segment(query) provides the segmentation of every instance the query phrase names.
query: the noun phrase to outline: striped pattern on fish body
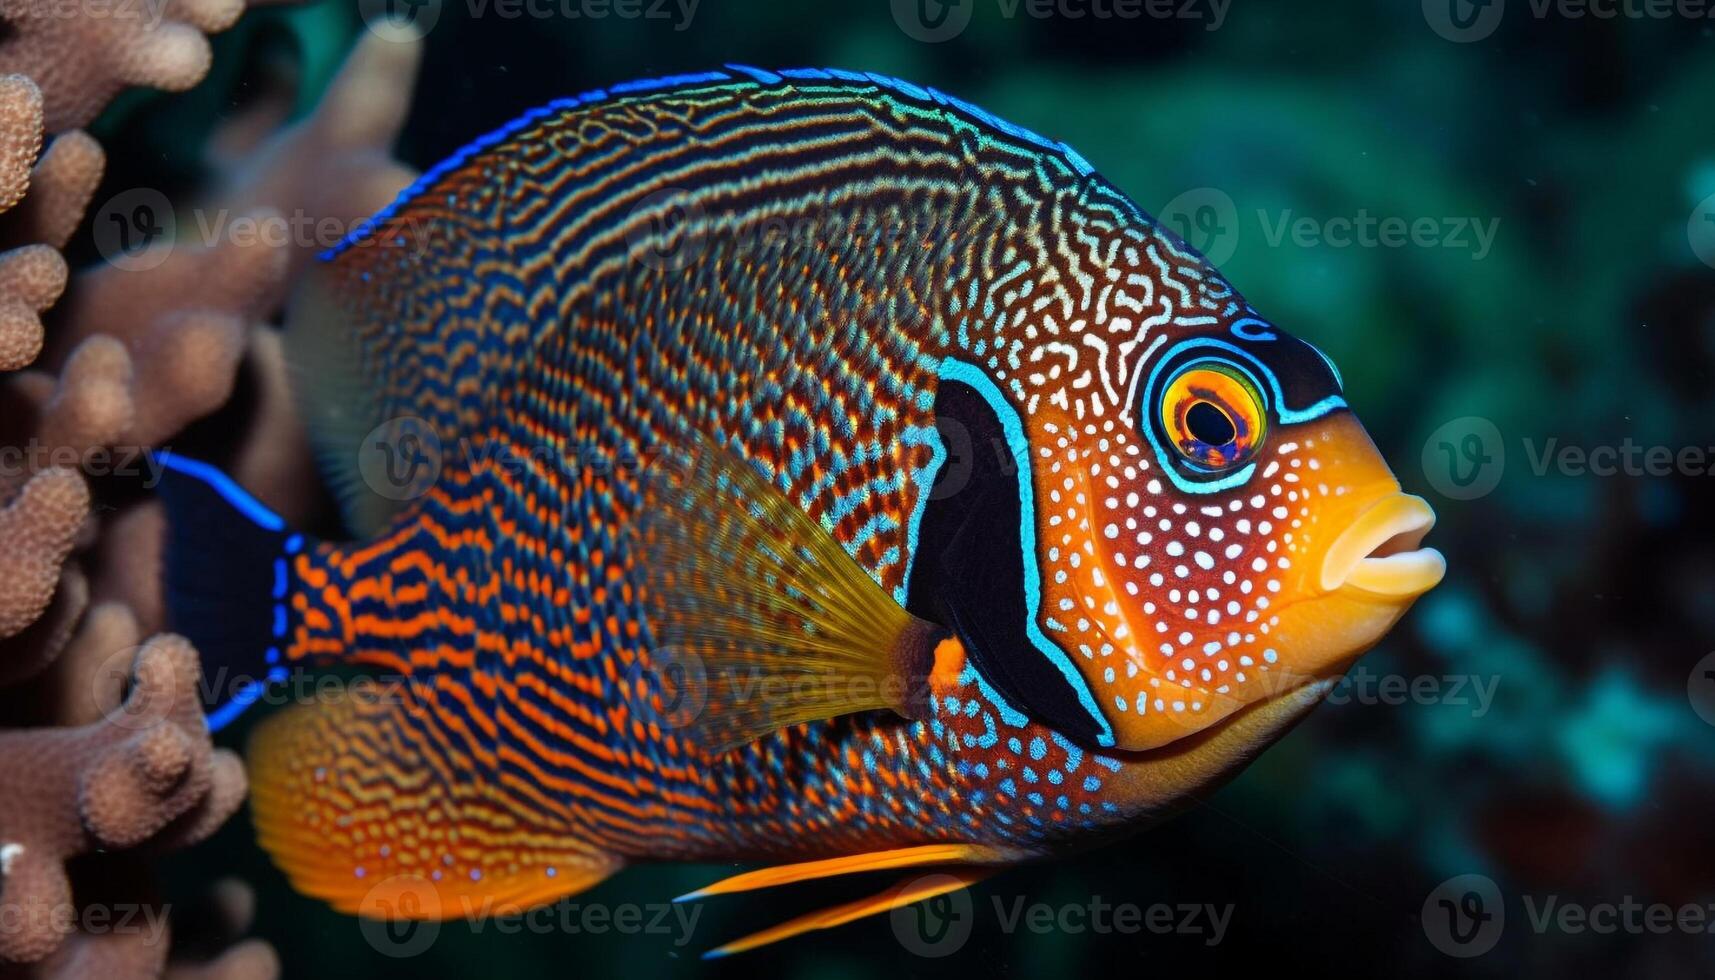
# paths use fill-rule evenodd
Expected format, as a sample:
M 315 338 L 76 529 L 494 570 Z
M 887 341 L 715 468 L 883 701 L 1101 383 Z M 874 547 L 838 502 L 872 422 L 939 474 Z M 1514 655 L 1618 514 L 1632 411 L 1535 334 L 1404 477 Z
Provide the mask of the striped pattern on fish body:
M 689 426 L 738 445 L 849 550 L 884 587 L 903 595 L 911 520 L 937 443 L 931 401 L 938 363 L 950 355 L 988 360 L 1027 402 L 1026 321 L 1045 307 L 1070 337 L 1102 289 L 1134 289 L 1141 309 L 1154 283 L 1095 283 L 1089 268 L 1125 248 L 1193 264 L 1080 164 L 994 130 L 955 109 L 876 85 L 717 83 L 670 96 L 607 101 L 542 117 L 424 188 L 402 213 L 382 220 L 374 234 L 404 236 L 411 248 L 350 247 L 328 266 L 352 323 L 377 348 L 434 352 L 418 356 L 391 380 L 408 389 L 387 399 L 386 413 L 419 415 L 470 440 L 471 471 L 448 473 L 383 539 L 305 556 L 299 575 L 320 583 L 323 566 L 339 594 L 364 595 L 363 582 L 385 583 L 349 617 L 319 604 L 328 632 L 312 631 L 301 617 L 297 649 L 348 649 L 353 660 L 425 680 L 417 737 L 430 745 L 458 744 L 445 718 L 469 717 L 481 735 L 439 763 L 460 773 L 475 761 L 526 798 L 551 828 L 557 803 L 605 848 L 642 857 L 830 854 L 937 840 L 1032 841 L 1061 824 L 1093 824 L 1104 810 L 1097 790 L 1110 767 L 1040 726 L 1016 726 L 976 688 L 973 673 L 949 692 L 944 723 L 843 718 L 710 761 L 669 731 L 638 730 L 637 697 L 651 698 L 647 637 L 630 598 L 629 511 L 639 497 L 637 465 Z M 1042 772 L 1040 790 L 1015 789 L 1026 811 L 986 813 L 980 802 Z M 979 751 L 1017 758 L 1012 778 L 965 758 Z M 445 296 L 395 288 L 376 295 L 372 282 L 445 283 Z M 483 740 L 519 746 L 512 774 Z M 1188 278 L 1185 295 L 1215 303 L 1200 278 Z M 431 615 L 432 600 L 450 602 L 460 615 Z M 1062 240 L 1083 238 L 1092 254 L 1070 252 Z
M 253 757 L 262 841 L 301 889 L 356 909 L 373 881 L 397 875 L 424 876 L 443 894 L 507 899 L 529 905 L 584 888 L 630 859 L 800 860 L 968 844 L 961 861 L 1010 862 L 1064 851 L 1128 831 L 1234 770 L 1320 698 L 1329 665 L 1347 663 L 1404 611 L 1392 596 L 1305 622 L 1294 591 L 1338 594 L 1327 570 L 1344 531 L 1378 497 L 1398 495 L 1341 397 L 1328 360 L 1259 317 L 1215 271 L 1073 153 L 943 94 L 878 76 L 738 69 L 608 90 L 549 105 L 457 154 L 328 256 L 294 307 L 289 340 L 304 377 L 306 414 L 356 543 L 289 541 L 277 576 L 276 660 L 309 666 L 356 665 L 400 681 L 383 695 L 266 722 Z M 671 659 L 645 612 L 648 572 L 637 529 L 664 453 L 703 442 L 734 454 L 829 536 L 897 604 L 917 611 L 919 583 L 963 578 L 964 570 L 935 566 L 962 504 L 935 504 L 950 451 L 937 426 L 938 403 L 964 397 L 991 428 L 1017 527 L 1000 528 L 1014 558 L 1022 558 L 1016 649 L 936 647 L 926 717 L 869 712 L 794 725 L 724 753 L 677 724 Z M 1162 421 L 1141 408 L 1216 352 L 1224 364 L 1197 397 L 1218 401 L 1229 382 L 1255 399 L 1259 445 L 1264 420 L 1296 434 L 1261 453 L 1188 467 L 1156 433 Z M 357 462 L 381 421 L 438 444 L 438 466 L 406 495 L 366 487 Z

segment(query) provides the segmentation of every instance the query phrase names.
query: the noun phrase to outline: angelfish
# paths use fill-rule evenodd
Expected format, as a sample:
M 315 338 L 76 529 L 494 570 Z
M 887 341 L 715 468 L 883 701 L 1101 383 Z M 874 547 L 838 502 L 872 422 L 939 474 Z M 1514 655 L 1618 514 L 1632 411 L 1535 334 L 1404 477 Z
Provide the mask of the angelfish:
M 1134 832 L 1235 772 L 1304 715 L 1445 571 L 1441 555 L 1419 545 L 1434 517 L 1424 500 L 1404 493 L 1348 406 L 1333 362 L 1262 317 L 1206 262 L 1070 150 L 943 93 L 874 74 L 732 68 L 599 90 L 531 112 L 439 165 L 320 261 L 292 305 L 286 336 L 323 477 L 340 493 L 348 540 L 306 537 L 206 464 L 169 455 L 169 597 L 178 625 L 224 675 L 257 678 L 210 711 L 218 727 L 296 669 L 335 669 L 375 680 L 266 714 L 248 748 L 259 840 L 298 890 L 354 912 L 439 918 L 532 907 L 585 890 L 633 861 L 763 863 L 686 899 L 874 869 L 909 869 L 906 885 L 721 946 L 725 954 L 911 903 L 994 873 Z

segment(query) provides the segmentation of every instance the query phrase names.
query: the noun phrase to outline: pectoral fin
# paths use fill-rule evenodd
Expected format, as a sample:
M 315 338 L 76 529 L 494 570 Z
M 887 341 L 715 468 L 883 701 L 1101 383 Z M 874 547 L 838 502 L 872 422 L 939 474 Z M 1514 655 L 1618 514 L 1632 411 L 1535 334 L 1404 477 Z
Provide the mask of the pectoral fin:
M 910 718 L 924 717 L 927 707 L 926 679 L 945 632 L 907 612 L 805 511 L 733 450 L 700 436 L 652 474 L 639 524 L 644 545 L 645 590 L 642 599 L 657 643 L 681 669 L 675 680 L 688 686 L 676 700 L 692 705 L 685 725 L 703 746 L 720 752 L 788 726 L 867 710 L 890 709 Z

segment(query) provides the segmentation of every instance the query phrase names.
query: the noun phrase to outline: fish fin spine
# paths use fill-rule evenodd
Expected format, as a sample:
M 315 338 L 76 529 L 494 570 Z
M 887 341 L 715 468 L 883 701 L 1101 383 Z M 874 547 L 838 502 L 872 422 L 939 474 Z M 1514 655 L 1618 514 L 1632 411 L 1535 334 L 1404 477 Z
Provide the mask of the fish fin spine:
M 702 959 L 711 960 L 745 952 L 813 931 L 840 926 L 857 920 L 902 908 L 943 895 L 962 891 L 998 872 L 998 868 L 983 866 L 955 866 L 909 878 L 876 895 L 808 913 L 776 926 L 757 932 L 704 953 Z

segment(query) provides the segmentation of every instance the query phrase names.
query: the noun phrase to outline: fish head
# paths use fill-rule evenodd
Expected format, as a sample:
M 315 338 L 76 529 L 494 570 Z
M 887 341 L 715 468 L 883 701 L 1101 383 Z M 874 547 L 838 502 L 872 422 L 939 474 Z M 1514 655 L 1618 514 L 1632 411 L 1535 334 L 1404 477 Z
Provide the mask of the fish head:
M 1096 382 L 1070 375 L 1058 392 L 1042 392 L 1022 421 L 1031 483 L 1034 567 L 1025 568 L 1036 647 L 1013 656 L 1055 656 L 1104 743 L 1126 750 L 1152 750 L 1211 728 L 1250 707 L 1292 706 L 1293 717 L 1314 704 L 1303 689 L 1323 690 L 1387 632 L 1417 598 L 1441 581 L 1446 566 L 1440 553 L 1421 545 L 1435 518 L 1424 499 L 1405 493 L 1345 400 L 1338 370 L 1318 349 L 1253 316 L 1247 315 L 1158 335 L 1140 348 L 1125 376 Z M 1036 683 L 1021 692 L 1027 703 L 1050 685 Z

